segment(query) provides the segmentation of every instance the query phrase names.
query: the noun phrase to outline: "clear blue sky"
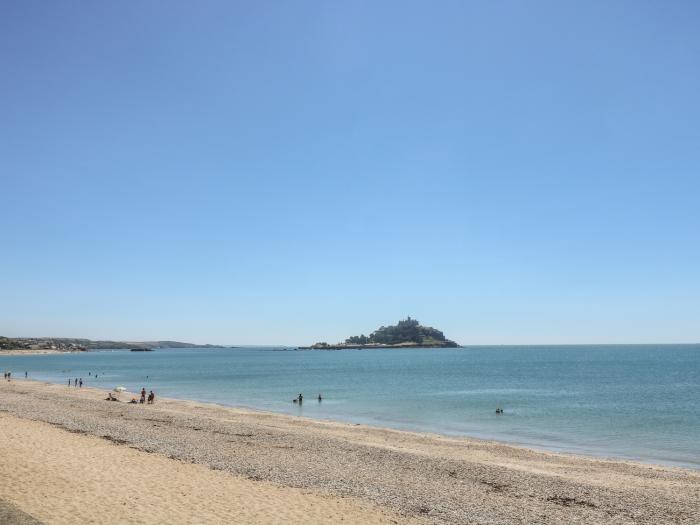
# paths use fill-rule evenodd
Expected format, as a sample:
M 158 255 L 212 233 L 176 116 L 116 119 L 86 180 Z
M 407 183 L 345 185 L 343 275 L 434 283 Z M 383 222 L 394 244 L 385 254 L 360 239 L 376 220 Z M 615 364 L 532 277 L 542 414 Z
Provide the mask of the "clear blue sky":
M 93 338 L 172 339 L 222 343 L 297 344 L 338 340 L 411 315 L 461 343 L 698 342 L 700 333 L 700 4 L 691 1 L 489 2 L 326 1 L 276 2 L 49 2 L 10 0 L 0 3 L 0 334 L 15 336 L 80 336 Z

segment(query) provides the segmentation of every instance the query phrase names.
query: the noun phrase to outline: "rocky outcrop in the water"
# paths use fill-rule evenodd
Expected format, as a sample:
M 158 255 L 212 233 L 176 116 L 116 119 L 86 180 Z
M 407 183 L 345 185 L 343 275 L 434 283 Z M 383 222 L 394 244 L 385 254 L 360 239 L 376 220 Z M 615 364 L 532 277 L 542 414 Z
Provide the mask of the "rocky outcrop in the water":
M 363 335 L 349 337 L 344 343 L 332 344 L 320 342 L 308 347 L 301 348 L 324 349 L 369 348 L 394 348 L 417 347 L 424 348 L 447 347 L 459 347 L 457 343 L 445 338 L 443 332 L 434 328 L 420 325 L 418 321 L 409 317 L 405 320 L 401 320 L 395 325 L 386 327 L 382 326 L 368 336 Z

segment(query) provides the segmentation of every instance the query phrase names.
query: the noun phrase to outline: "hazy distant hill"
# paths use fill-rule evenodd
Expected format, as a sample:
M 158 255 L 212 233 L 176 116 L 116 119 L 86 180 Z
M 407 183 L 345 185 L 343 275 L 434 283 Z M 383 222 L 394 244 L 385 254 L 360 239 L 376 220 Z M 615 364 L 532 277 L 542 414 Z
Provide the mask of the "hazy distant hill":
M 80 344 L 84 344 L 88 349 L 106 349 L 129 348 L 135 347 L 148 348 L 215 348 L 221 346 L 208 344 L 202 345 L 192 343 L 173 341 L 131 341 L 127 342 L 121 341 L 95 341 L 80 339 L 75 341 Z
M 215 348 L 221 345 L 200 345 L 192 343 L 173 341 L 123 341 L 101 340 L 96 341 L 82 338 L 51 338 L 47 337 L 35 338 L 9 338 L 0 336 L 0 350 L 5 349 L 51 349 L 68 351 L 73 350 L 121 349 L 138 347 L 141 348 Z

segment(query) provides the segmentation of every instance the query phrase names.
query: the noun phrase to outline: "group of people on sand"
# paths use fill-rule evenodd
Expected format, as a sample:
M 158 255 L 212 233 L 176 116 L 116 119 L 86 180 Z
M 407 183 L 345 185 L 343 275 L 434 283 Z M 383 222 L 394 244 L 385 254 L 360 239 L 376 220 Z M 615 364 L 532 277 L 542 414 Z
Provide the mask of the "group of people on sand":
M 142 388 L 140 395 L 140 400 L 138 400 L 134 397 L 128 402 L 131 404 L 153 404 L 155 400 L 155 393 L 151 390 L 147 396 L 146 392 L 146 388 Z M 110 401 L 118 401 L 118 399 L 109 391 L 108 396 L 105 400 Z
M 82 378 L 75 378 L 73 383 L 69 377 L 68 381 L 68 385 L 69 387 L 73 384 L 74 387 L 78 387 L 82 388 L 83 384 L 83 382 Z
M 4 379 L 10 381 L 11 377 L 11 371 L 10 373 L 9 371 L 4 373 Z
M 146 395 L 146 390 L 143 386 L 140 395 L 140 399 L 137 403 L 136 397 L 131 399 L 130 403 L 135 404 L 142 404 L 146 403 L 149 404 L 153 404 L 155 399 L 155 395 L 153 391 L 149 391 L 147 398 Z
M 303 394 L 301 393 L 299 393 L 297 397 L 292 400 L 293 403 L 302 405 L 301 404 L 303 403 Z M 319 403 L 323 402 L 322 401 L 322 397 L 320 393 L 319 393 L 317 398 Z

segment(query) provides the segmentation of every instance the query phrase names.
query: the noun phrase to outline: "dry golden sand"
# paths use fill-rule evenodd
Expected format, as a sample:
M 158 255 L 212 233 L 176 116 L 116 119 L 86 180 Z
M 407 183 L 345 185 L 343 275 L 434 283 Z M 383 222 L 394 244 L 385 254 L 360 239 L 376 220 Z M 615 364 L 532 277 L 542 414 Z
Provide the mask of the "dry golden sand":
M 103 524 L 182 523 L 337 523 L 341 521 L 374 524 L 398 523 L 398 517 L 366 503 L 349 498 L 324 497 L 300 490 L 242 478 L 199 465 L 187 463 L 113 444 L 97 437 L 71 433 L 42 422 L 31 421 L 0 413 L 0 498 L 44 523 L 59 524 L 94 523 Z
M 399 518 L 400 523 L 417 520 L 439 523 L 506 524 L 515 523 L 560 524 L 700 524 L 700 473 L 689 470 L 536 451 L 481 440 L 452 438 L 294 417 L 162 398 L 153 406 L 104 402 L 106 392 L 26 381 L 0 382 L 0 458 L 2 478 L 0 497 L 42 520 L 50 519 L 54 504 L 80 514 L 80 520 L 119 524 L 119 506 L 147 522 L 192 523 L 195 516 L 210 516 L 200 522 L 331 522 L 370 523 Z M 46 493 L 41 497 L 30 495 L 27 489 L 38 482 Z M 94 514 L 101 506 L 109 507 L 109 520 Z M 148 497 L 143 486 L 152 485 Z

